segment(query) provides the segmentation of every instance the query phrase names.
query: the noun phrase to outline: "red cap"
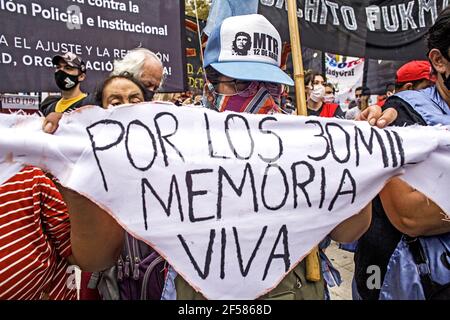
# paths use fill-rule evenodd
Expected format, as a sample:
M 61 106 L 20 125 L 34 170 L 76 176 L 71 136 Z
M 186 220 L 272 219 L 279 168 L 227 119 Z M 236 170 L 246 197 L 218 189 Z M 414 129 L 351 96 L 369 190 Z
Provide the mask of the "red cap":
M 407 63 L 402 66 L 397 70 L 396 75 L 396 83 L 403 83 L 410 82 L 423 79 L 427 79 L 431 81 L 435 82 L 435 78 L 432 74 L 432 70 L 431 66 L 429 62 L 425 60 L 415 60 Z

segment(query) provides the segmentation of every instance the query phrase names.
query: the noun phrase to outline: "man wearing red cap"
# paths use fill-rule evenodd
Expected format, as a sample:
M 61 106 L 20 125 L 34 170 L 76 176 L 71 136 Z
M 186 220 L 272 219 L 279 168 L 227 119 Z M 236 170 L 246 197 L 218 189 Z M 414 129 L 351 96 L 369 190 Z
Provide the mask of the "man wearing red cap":
M 395 88 L 396 92 L 400 92 L 406 90 L 419 90 L 427 88 L 431 86 L 435 83 L 435 77 L 433 74 L 431 65 L 428 61 L 422 60 L 415 60 L 407 63 L 403 65 L 397 70 L 396 75 L 396 81 Z
M 436 78 L 433 73 L 431 65 L 428 61 L 424 60 L 414 60 L 404 64 L 397 70 L 395 84 L 388 84 L 386 87 L 386 94 L 382 96 L 378 96 L 377 106 L 383 107 L 385 103 L 387 98 L 396 93 L 407 90 L 419 90 L 427 88 L 435 84 Z
M 402 300 L 411 299 L 431 299 L 440 293 L 445 293 L 441 285 L 450 285 L 450 222 L 443 220 L 442 209 L 424 195 L 397 177 L 389 181 L 373 202 L 372 219 L 369 229 L 359 240 L 355 258 L 354 298 L 363 300 L 390 299 Z M 404 90 L 395 94 L 387 99 L 384 108 L 393 107 L 398 111 L 398 116 L 393 125 L 397 126 L 418 125 L 450 125 L 450 36 L 450 6 L 441 12 L 428 33 L 428 57 L 433 69 L 437 75 L 435 85 L 421 90 Z M 416 61 L 401 67 L 397 73 L 397 83 L 403 83 L 413 89 L 415 80 L 424 79 L 432 81 L 429 64 Z M 439 185 L 439 180 L 430 177 L 431 183 L 436 184 L 436 188 L 445 188 L 449 186 Z M 374 273 L 374 265 L 378 271 Z

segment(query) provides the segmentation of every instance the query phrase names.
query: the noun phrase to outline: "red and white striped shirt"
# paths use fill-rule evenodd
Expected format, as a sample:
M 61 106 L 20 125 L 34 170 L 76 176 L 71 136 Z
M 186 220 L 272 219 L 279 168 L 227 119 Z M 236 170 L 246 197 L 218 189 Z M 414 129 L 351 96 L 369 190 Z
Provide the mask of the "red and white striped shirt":
M 70 223 L 66 205 L 63 201 L 61 195 L 53 183 L 39 168 L 27 167 L 0 186 L 0 299 L 12 299 L 16 300 L 29 299 L 39 299 L 44 296 L 50 299 L 76 299 L 76 290 L 70 281 L 73 277 L 72 273 L 68 273 L 68 263 L 65 258 L 71 255 L 70 236 Z

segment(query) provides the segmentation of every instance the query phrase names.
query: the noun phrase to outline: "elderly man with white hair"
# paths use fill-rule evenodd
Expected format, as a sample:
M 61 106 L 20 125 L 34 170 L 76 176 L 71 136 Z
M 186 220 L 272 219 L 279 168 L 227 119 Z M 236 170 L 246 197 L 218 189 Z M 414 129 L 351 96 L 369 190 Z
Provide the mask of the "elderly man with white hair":
M 155 92 L 162 86 L 164 79 L 164 70 L 162 62 L 154 52 L 144 48 L 138 48 L 131 50 L 124 56 L 122 60 L 118 60 L 114 61 L 114 69 L 110 75 L 117 75 L 125 73 L 129 73 L 138 80 L 150 91 Z
M 141 82 L 148 91 L 145 96 L 147 101 L 152 100 L 155 92 L 161 88 L 165 79 L 164 68 L 162 63 L 158 56 L 153 52 L 145 48 L 136 48 L 131 50 L 120 60 L 114 60 L 114 68 L 110 75 L 118 75 L 126 73 L 130 74 L 137 80 Z M 59 121 L 63 114 L 55 111 L 46 116 L 43 125 L 44 131 L 48 133 L 54 133 L 58 127 Z M 101 101 L 95 101 L 95 94 L 90 94 L 86 100 L 90 104 L 94 104 L 101 105 Z

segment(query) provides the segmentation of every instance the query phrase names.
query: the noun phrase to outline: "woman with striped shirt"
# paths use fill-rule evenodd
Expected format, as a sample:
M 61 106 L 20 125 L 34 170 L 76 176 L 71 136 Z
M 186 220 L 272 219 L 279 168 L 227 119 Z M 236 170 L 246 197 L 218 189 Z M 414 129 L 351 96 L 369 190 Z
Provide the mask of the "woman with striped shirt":
M 123 230 L 104 212 L 90 202 L 84 201 L 80 195 L 75 195 L 66 190 L 68 200 L 81 205 L 69 216 L 67 207 L 54 183 L 44 173 L 41 169 L 29 166 L 24 168 L 0 186 L 0 300 L 45 299 L 66 300 L 77 299 L 72 269 L 68 265 L 76 264 L 84 270 L 93 271 L 103 270 L 114 263 L 120 251 L 123 239 Z
M 70 223 L 67 208 L 59 192 L 53 183 L 40 169 L 32 167 L 26 167 L 0 186 L 0 299 L 76 299 L 76 294 L 68 270 L 69 265 L 67 259 L 71 256 L 70 233 Z

